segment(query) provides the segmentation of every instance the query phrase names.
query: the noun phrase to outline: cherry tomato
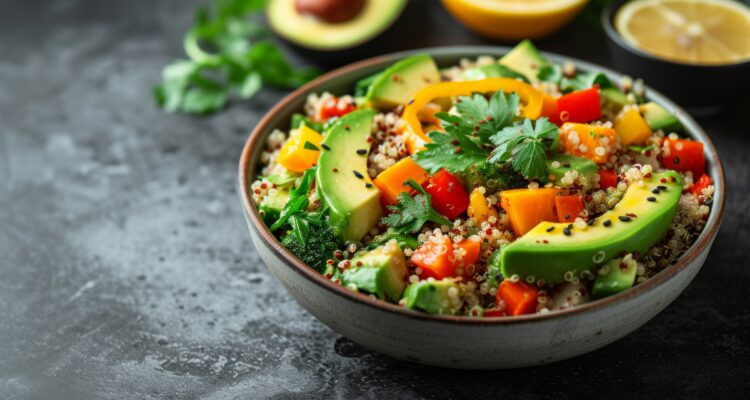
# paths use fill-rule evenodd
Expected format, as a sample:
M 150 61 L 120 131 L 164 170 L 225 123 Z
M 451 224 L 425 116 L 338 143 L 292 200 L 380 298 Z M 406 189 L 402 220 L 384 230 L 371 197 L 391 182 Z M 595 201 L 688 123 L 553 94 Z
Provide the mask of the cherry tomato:
M 332 97 L 325 100 L 322 105 L 319 114 L 319 120 L 327 120 L 333 117 L 340 117 L 358 109 L 355 103 L 345 100 L 341 98 Z
M 426 192 L 430 194 L 432 199 L 432 207 L 439 213 L 450 219 L 455 219 L 469 207 L 469 196 L 460 181 L 452 174 L 446 170 L 440 170 L 430 179 L 425 187 Z

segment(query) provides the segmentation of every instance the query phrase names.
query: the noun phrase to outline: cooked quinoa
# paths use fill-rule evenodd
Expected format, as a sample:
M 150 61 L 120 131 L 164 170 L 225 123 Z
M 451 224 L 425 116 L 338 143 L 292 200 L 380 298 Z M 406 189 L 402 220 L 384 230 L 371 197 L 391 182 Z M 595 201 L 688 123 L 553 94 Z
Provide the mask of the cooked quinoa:
M 347 271 L 368 266 L 367 252 L 400 253 L 405 261 L 403 277 L 404 297 L 387 300 L 404 306 L 430 312 L 426 307 L 412 304 L 420 283 L 445 284 L 442 302 L 434 312 L 471 316 L 500 316 L 534 312 L 543 313 L 570 308 L 602 296 L 595 283 L 613 273 L 612 268 L 634 272 L 631 285 L 643 283 L 676 261 L 687 251 L 703 229 L 711 209 L 715 189 L 707 175 L 694 176 L 696 162 L 684 158 L 687 145 L 693 145 L 679 129 L 648 129 L 647 134 L 637 131 L 638 139 L 624 147 L 625 118 L 647 121 L 643 106 L 646 102 L 643 81 L 627 78 L 608 87 L 622 95 L 623 103 L 615 103 L 601 94 L 601 109 L 594 120 L 570 121 L 576 113 L 563 110 L 549 116 L 561 144 L 546 150 L 548 171 L 562 171 L 531 178 L 517 170 L 512 158 L 492 164 L 487 168 L 506 168 L 496 183 L 486 175 L 500 170 L 493 169 L 479 170 L 483 161 L 451 174 L 459 186 L 445 186 L 464 192 L 469 203 L 454 216 L 442 215 L 442 224 L 428 218 L 416 232 L 401 232 L 412 241 L 382 240 L 397 229 L 393 219 L 380 218 L 356 240 L 338 240 L 338 249 L 330 254 L 312 255 L 316 251 L 297 255 L 330 279 L 350 289 L 384 299 L 385 294 L 347 278 Z M 664 176 L 665 170 L 675 170 L 680 179 L 669 181 L 682 187 L 671 222 L 663 235 L 644 252 L 623 251 L 611 260 L 602 252 L 595 254 L 591 265 L 581 265 L 564 273 L 559 281 L 550 282 L 531 274 L 501 274 L 492 266 L 503 251 L 530 231 L 519 232 L 518 215 L 508 211 L 508 195 L 514 190 L 538 191 L 556 196 L 579 196 L 581 209 L 572 215 L 563 215 L 559 205 L 554 206 L 555 218 L 547 232 L 557 229 L 567 236 L 583 235 L 589 229 L 605 229 L 614 223 L 605 219 L 601 228 L 598 221 L 626 198 L 631 189 L 653 185 L 651 176 Z M 420 183 L 431 196 L 431 207 L 438 212 L 449 204 L 434 193 L 439 172 L 431 168 L 438 158 L 425 162 L 419 152 L 410 148 L 409 101 L 399 105 L 380 106 L 369 97 L 337 96 L 327 93 L 309 95 L 304 108 L 305 126 L 327 127 L 316 133 L 325 140 L 310 147 L 325 153 L 331 126 L 349 113 L 364 109 L 375 109 L 366 139 L 368 148 L 356 151 L 366 159 L 366 171 L 353 171 L 369 190 L 383 190 L 382 184 L 394 166 L 411 157 L 430 174 Z M 275 222 L 268 204 L 303 184 L 303 171 L 291 169 L 284 165 L 285 148 L 299 133 L 301 126 L 284 131 L 275 129 L 268 137 L 261 157 L 260 176 L 251 186 L 253 199 L 269 227 Z M 563 80 L 554 82 L 531 79 L 528 88 L 556 100 L 569 94 L 604 89 L 599 87 L 570 89 L 566 82 L 585 77 L 575 64 L 558 65 Z M 473 60 L 463 58 L 458 65 L 439 70 L 439 81 L 471 83 L 466 72 L 500 65 L 495 57 L 484 56 Z M 444 100 L 427 103 L 419 116 L 423 128 L 443 130 L 436 121 L 435 111 L 449 112 L 461 119 L 461 95 L 452 97 L 448 108 Z M 318 190 L 321 184 L 318 174 L 306 197 L 307 203 L 302 212 L 324 219 L 330 207 Z M 411 195 L 418 206 L 426 197 L 406 186 L 396 202 L 388 203 L 381 197 L 383 216 L 407 212 L 401 206 L 405 196 Z M 501 292 L 513 284 L 533 294 L 534 304 L 521 306 Z M 594 172 L 554 159 L 556 153 L 573 156 L 588 167 L 595 165 Z M 432 261 L 449 254 L 450 276 L 440 276 Z M 286 225 L 273 232 L 286 244 L 294 241 L 293 227 Z M 660 184 L 644 201 L 658 203 L 659 192 L 669 192 Z M 453 141 L 456 151 L 442 159 L 458 158 L 467 151 Z M 624 225 L 638 219 L 638 215 L 628 213 L 618 217 Z M 487 116 L 474 127 L 475 132 L 493 119 Z M 491 158 L 492 145 L 479 142 L 475 139 Z M 522 121 L 523 103 L 513 117 L 515 121 Z M 351 174 L 334 168 L 334 173 Z M 514 150 L 510 157 L 521 157 Z M 393 80 L 404 79 L 394 74 Z M 488 99 L 494 93 L 484 93 Z

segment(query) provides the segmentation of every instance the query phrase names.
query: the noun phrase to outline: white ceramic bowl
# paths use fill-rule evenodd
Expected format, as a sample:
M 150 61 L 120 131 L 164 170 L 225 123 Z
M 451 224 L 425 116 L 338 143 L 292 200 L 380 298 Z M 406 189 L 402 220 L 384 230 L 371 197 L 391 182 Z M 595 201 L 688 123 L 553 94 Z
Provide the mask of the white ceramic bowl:
M 676 264 L 670 266 L 650 280 L 624 292 L 570 309 L 551 313 L 497 318 L 477 318 L 431 315 L 407 309 L 356 293 L 325 279 L 283 247 L 265 227 L 248 193 L 258 171 L 257 164 L 266 137 L 274 128 L 287 129 L 291 114 L 300 111 L 309 93 L 329 91 L 335 94 L 350 93 L 356 81 L 386 67 L 395 61 L 416 52 L 429 51 L 440 66 L 455 65 L 460 58 L 484 55 L 501 56 L 510 49 L 499 47 L 448 47 L 398 53 L 365 60 L 330 72 L 290 94 L 275 106 L 259 123 L 249 137 L 242 153 L 239 169 L 239 191 L 253 243 L 270 270 L 301 305 L 326 325 L 361 345 L 397 358 L 436 366 L 472 369 L 505 368 L 543 364 L 576 356 L 596 349 L 618 340 L 647 322 L 674 300 L 692 280 L 703 264 L 719 228 L 725 202 L 723 170 L 715 146 L 697 123 L 679 107 L 657 92 L 647 89 L 647 97 L 660 104 L 680 118 L 690 136 L 705 143 L 708 170 L 716 186 L 713 207 L 706 226 L 697 240 Z M 551 54 L 544 55 L 555 62 L 571 61 L 584 70 L 600 70 L 617 82 L 622 78 L 620 74 L 585 62 Z

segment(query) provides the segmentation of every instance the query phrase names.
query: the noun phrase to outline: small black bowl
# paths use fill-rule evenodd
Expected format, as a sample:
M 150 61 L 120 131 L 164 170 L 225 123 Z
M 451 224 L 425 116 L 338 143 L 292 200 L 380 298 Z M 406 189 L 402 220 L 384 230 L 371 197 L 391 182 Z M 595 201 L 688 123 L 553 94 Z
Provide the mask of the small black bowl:
M 642 78 L 649 85 L 664 93 L 684 107 L 694 109 L 710 109 L 736 99 L 736 97 L 750 92 L 750 61 L 735 64 L 712 66 L 684 64 L 660 59 L 630 45 L 616 30 L 613 23 L 614 17 L 619 8 L 629 0 L 617 0 L 603 11 L 601 19 L 608 41 L 609 49 L 615 63 L 615 68 L 635 78 Z

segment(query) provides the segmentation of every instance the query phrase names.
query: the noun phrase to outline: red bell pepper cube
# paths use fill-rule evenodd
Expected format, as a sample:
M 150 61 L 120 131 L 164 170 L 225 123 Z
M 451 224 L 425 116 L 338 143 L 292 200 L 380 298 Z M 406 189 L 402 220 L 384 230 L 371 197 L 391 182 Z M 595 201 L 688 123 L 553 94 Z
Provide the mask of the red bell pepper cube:
M 469 207 L 469 196 L 459 179 L 446 170 L 440 170 L 430 179 L 425 187 L 425 191 L 431 195 L 432 207 L 439 213 L 450 219 L 455 219 Z
M 584 123 L 596 120 L 602 118 L 599 90 L 597 86 L 583 90 L 571 92 L 557 99 L 557 106 L 561 121 L 565 122 Z
M 703 143 L 696 141 L 684 139 L 665 139 L 669 150 L 669 155 L 662 153 L 662 165 L 666 168 L 684 172 L 691 171 L 693 175 L 694 179 L 702 176 L 705 172 L 705 164 L 704 147 Z
M 578 217 L 585 208 L 584 203 L 583 196 L 579 195 L 559 195 L 555 197 L 556 210 L 559 222 L 573 222 Z
M 697 197 L 701 203 L 706 200 L 703 196 L 702 191 L 713 183 L 711 178 L 708 175 L 704 174 L 689 188 L 689 191 Z
M 600 178 L 599 184 L 601 189 L 605 190 L 611 187 L 615 187 L 618 182 L 618 177 L 616 173 L 611 170 L 607 170 L 601 169 L 597 172 Z
M 506 278 L 499 286 L 496 298 L 497 304 L 502 300 L 505 304 L 505 313 L 512 316 L 532 313 L 536 311 L 538 296 L 538 290 L 533 286 L 523 281 L 513 282 Z

